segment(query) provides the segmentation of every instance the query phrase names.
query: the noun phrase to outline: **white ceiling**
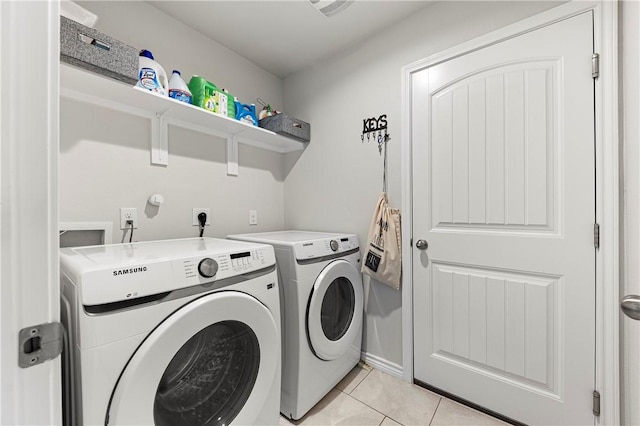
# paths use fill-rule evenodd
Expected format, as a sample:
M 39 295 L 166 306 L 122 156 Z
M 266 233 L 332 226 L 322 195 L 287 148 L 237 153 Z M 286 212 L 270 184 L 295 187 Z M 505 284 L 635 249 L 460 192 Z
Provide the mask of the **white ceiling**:
M 163 1 L 148 1 L 154 6 L 282 79 L 296 71 L 313 65 L 345 50 L 427 6 L 431 2 L 427 0 L 413 0 L 409 1 L 383 0 L 371 1 L 357 0 L 343 11 L 332 17 L 325 17 L 306 0 L 275 1 L 271 0 L 201 1 Z

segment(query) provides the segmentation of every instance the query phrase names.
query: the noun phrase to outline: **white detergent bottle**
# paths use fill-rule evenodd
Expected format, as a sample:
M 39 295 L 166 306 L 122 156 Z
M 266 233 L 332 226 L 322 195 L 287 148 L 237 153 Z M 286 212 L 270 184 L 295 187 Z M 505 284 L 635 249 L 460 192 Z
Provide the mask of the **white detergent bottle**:
M 187 85 L 182 78 L 179 70 L 173 70 L 171 79 L 169 81 L 169 88 L 168 92 L 170 97 L 175 99 L 181 101 L 191 104 L 192 95 Z
M 137 85 L 142 88 L 166 96 L 169 85 L 166 73 L 162 66 L 154 60 L 154 58 L 151 52 L 147 50 L 141 50 L 139 54 L 139 77 Z

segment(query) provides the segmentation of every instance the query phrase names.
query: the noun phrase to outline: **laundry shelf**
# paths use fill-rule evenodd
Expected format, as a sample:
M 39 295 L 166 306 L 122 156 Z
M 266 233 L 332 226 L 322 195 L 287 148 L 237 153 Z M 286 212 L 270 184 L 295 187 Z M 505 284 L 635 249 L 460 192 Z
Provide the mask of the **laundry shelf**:
M 168 165 L 168 126 L 172 125 L 227 139 L 228 175 L 238 175 L 238 153 L 237 144 L 241 143 L 280 153 L 284 153 L 303 150 L 307 144 L 246 123 L 207 111 L 201 108 L 144 90 L 103 76 L 61 63 L 60 72 L 60 92 L 63 97 L 100 106 L 150 119 L 152 123 L 151 146 L 151 164 Z

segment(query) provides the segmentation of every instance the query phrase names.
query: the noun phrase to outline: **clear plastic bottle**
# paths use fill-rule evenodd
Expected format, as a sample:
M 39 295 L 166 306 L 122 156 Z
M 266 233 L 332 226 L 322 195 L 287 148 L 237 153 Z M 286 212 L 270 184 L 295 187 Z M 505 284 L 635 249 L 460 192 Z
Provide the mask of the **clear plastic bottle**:
M 169 97 L 173 98 L 177 100 L 191 104 L 192 100 L 192 94 L 189 89 L 187 85 L 182 78 L 179 70 L 173 70 L 171 78 L 169 81 Z
M 168 81 L 166 73 L 162 66 L 154 60 L 154 58 L 151 52 L 147 50 L 141 50 L 139 54 L 139 77 L 137 85 L 142 88 L 165 96 L 167 95 Z

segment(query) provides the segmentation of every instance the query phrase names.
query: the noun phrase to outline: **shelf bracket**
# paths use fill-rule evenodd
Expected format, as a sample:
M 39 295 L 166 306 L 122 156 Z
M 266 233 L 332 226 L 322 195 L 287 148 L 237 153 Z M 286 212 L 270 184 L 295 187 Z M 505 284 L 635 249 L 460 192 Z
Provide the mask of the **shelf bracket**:
M 164 113 L 156 113 L 151 119 L 151 164 L 167 166 L 168 164 L 168 122 Z
M 228 137 L 227 138 L 227 175 L 232 176 L 238 176 L 238 135 L 233 135 Z

